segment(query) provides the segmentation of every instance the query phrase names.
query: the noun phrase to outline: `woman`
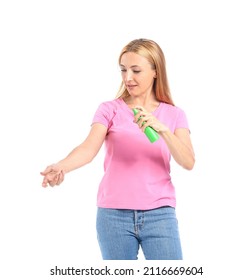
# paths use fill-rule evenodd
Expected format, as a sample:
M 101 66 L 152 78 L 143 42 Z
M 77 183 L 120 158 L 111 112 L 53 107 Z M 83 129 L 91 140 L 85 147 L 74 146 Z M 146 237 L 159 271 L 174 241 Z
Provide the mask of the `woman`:
M 57 163 L 49 166 L 41 173 L 44 177 L 42 187 L 59 185 L 63 180 L 65 174 L 90 162 L 96 156 L 105 140 L 106 152 L 104 166 L 104 174 L 99 187 L 97 198 L 97 235 L 103 259 L 124 260 L 136 260 L 140 245 L 146 259 L 159 260 L 177 260 L 182 259 L 182 253 L 178 227 L 175 210 L 176 204 L 175 190 L 170 177 L 170 160 L 172 156 L 177 163 L 186 169 L 191 170 L 195 162 L 188 124 L 185 113 L 173 103 L 168 85 L 164 54 L 158 44 L 152 40 L 138 39 L 132 41 L 123 48 L 119 57 L 119 64 L 122 76 L 122 82 L 116 99 L 101 103 L 94 116 L 90 132 L 86 139 L 65 158 Z M 151 144 L 144 132 L 147 127 L 151 127 L 158 133 L 159 139 Z M 138 109 L 134 117 L 133 109 Z

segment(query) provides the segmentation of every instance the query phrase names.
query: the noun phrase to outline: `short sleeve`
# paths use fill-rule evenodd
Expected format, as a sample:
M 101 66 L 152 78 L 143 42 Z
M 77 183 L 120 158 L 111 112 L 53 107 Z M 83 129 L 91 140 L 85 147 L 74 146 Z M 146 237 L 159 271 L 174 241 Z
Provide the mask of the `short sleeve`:
M 100 123 L 107 127 L 108 128 L 110 128 L 112 120 L 115 114 L 115 110 L 113 105 L 109 102 L 104 102 L 100 104 L 95 113 L 92 122 L 92 124 L 96 123 Z
M 180 128 L 185 128 L 189 129 L 189 125 L 188 122 L 187 117 L 184 111 L 179 108 L 178 107 L 178 112 L 177 116 L 176 125 L 175 129 Z

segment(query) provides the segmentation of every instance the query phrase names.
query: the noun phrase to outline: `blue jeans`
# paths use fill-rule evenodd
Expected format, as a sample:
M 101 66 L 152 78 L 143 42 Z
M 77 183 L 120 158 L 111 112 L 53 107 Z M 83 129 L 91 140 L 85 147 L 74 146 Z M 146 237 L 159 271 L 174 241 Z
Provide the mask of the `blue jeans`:
M 103 260 L 137 260 L 140 245 L 146 260 L 182 260 L 182 253 L 177 220 L 175 210 L 173 207 L 163 207 L 152 210 L 124 210 L 104 208 L 98 208 L 97 213 L 97 219 L 96 224 L 98 240 Z

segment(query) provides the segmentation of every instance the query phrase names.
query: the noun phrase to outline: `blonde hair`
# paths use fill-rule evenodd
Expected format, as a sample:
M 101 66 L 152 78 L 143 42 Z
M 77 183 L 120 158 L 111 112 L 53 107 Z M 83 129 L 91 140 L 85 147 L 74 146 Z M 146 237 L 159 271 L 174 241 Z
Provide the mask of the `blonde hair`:
M 151 40 L 145 39 L 137 39 L 130 42 L 123 48 L 121 52 L 118 61 L 120 65 L 122 55 L 128 52 L 132 52 L 142 56 L 146 58 L 152 66 L 156 73 L 156 77 L 153 85 L 153 89 L 155 94 L 158 101 L 163 102 L 174 105 L 171 95 L 167 77 L 165 56 L 163 52 L 159 45 L 155 42 Z M 129 96 L 129 94 L 122 80 L 120 87 L 116 96 L 116 98 L 123 98 Z

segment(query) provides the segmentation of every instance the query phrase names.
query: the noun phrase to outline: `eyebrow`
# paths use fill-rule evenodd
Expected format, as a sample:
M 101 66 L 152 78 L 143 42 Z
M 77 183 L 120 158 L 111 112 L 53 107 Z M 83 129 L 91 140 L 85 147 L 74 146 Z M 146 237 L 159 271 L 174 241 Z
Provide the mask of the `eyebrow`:
M 129 68 L 140 67 L 139 65 L 138 65 L 133 65 Z M 124 65 L 120 64 L 121 67 L 126 67 Z

